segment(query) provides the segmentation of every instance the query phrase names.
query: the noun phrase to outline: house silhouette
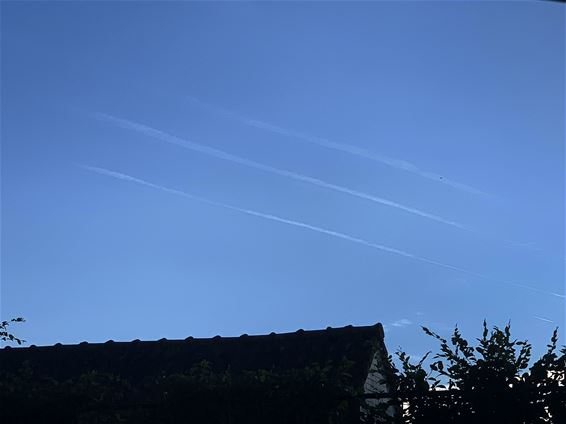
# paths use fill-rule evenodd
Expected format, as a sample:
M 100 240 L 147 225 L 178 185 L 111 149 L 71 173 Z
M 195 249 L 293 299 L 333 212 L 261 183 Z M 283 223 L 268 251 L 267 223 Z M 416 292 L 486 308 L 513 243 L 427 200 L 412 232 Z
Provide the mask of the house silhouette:
M 344 423 L 359 422 L 364 405 L 363 394 L 370 392 L 389 392 L 389 371 L 382 325 L 377 324 L 372 326 L 332 328 L 321 330 L 262 335 L 242 335 L 238 337 L 188 338 L 181 340 L 171 340 L 92 343 L 73 345 L 35 346 L 0 349 L 0 386 L 27 384 L 28 393 L 7 395 L 9 388 L 0 389 L 0 417 L 14 416 L 21 422 L 60 422 L 64 419 L 79 423 L 114 422 L 159 423 L 163 422 L 250 423 L 305 423 L 328 422 Z M 30 396 L 29 391 L 35 391 L 38 397 Z M 118 415 L 123 421 L 111 421 Z M 73 397 L 74 390 L 81 394 Z

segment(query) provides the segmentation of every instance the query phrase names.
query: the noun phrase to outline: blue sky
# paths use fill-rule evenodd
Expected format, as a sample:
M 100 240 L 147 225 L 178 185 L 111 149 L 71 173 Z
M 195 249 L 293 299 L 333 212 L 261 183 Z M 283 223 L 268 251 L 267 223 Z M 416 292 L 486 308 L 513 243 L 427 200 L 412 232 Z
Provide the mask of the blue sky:
M 256 3 L 2 2 L 2 220 L 1 317 L 25 316 L 20 335 L 37 345 L 90 341 L 201 337 L 383 323 L 390 351 L 400 346 L 418 356 L 433 345 L 419 329 L 421 324 L 445 334 L 456 322 L 469 337 L 479 335 L 482 319 L 501 326 L 510 320 L 517 334 L 543 347 L 554 327 L 564 325 L 564 93 L 564 15 L 562 5 L 542 2 Z

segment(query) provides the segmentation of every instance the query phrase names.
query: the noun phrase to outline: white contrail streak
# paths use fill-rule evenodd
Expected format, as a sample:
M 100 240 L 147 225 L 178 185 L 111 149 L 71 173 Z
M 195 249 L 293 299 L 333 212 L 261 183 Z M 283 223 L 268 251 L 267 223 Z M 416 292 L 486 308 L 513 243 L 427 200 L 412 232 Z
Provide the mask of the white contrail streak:
M 533 317 L 538 320 L 550 323 L 554 323 L 554 321 L 538 316 L 534 315 Z
M 454 188 L 467 192 L 493 198 L 494 196 L 476 188 L 446 178 L 440 174 L 423 170 L 408 161 L 389 157 L 366 149 L 343 143 L 336 142 L 325 138 L 310 135 L 299 132 L 254 119 L 250 119 L 216 106 L 211 105 L 190 96 L 186 98 L 192 103 L 202 108 L 212 112 L 238 121 L 246 125 L 250 126 L 297 139 L 326 148 L 371 160 L 381 163 L 399 170 L 405 171 L 424 178 L 449 185 Z
M 471 229 L 457 222 L 407 206 L 398 203 L 387 199 L 375 196 L 324 181 L 316 178 L 277 168 L 231 154 L 221 150 L 206 146 L 172 135 L 160 130 L 139 123 L 105 114 L 98 113 L 95 116 L 115 124 L 123 128 L 136 131 L 150 137 L 220 159 L 228 161 L 273 174 L 285 177 L 331 190 L 391 207 L 416 215 L 467 231 L 474 232 Z
M 522 284 L 516 283 L 508 283 L 514 286 L 518 287 L 537 292 L 542 293 L 549 294 L 556 297 L 562 298 L 566 298 L 565 294 L 561 294 L 553 292 L 549 292 L 530 286 Z
M 123 128 L 139 132 L 145 135 L 207 155 L 277 175 L 289 178 L 373 202 L 398 209 L 425 218 L 458 228 L 484 238 L 494 240 L 493 236 L 482 233 L 458 222 L 448 219 L 380 197 L 354 190 L 315 178 L 290 171 L 280 169 L 238 156 L 213 148 L 189 141 L 143 124 L 101 113 L 95 113 L 96 117 L 112 123 Z M 540 253 L 541 249 L 508 240 L 494 239 L 510 247 L 526 249 Z M 231 117 L 235 116 L 232 112 L 221 110 L 209 105 L 202 105 L 217 113 Z
M 464 184 L 446 178 L 439 174 L 422 170 L 417 167 L 413 164 L 404 160 L 392 158 L 370 151 L 366 149 L 342 143 L 335 142 L 324 138 L 309 135 L 275 126 L 271 124 L 256 120 L 242 120 L 245 124 L 276 133 L 296 138 L 327 148 L 351 154 L 382 163 L 391 167 L 411 173 L 432 180 L 443 183 L 461 190 L 479 195 L 492 197 L 492 195 L 480 190 Z
M 371 242 L 367 240 L 321 227 L 312 225 L 299 221 L 284 218 L 274 215 L 234 206 L 200 197 L 178 190 L 156 184 L 125 174 L 99 167 L 84 165 L 78 165 L 87 170 L 118 179 L 133 182 L 148 187 L 201 202 L 210 205 L 277 222 L 319 233 L 369 247 L 378 250 L 383 251 L 425 263 L 456 271 L 488 281 L 501 284 L 511 285 L 538 291 L 542 293 L 558 296 L 563 298 L 565 296 L 554 293 L 545 292 L 532 287 L 502 281 L 455 266 L 412 254 L 408 252 L 383 245 Z

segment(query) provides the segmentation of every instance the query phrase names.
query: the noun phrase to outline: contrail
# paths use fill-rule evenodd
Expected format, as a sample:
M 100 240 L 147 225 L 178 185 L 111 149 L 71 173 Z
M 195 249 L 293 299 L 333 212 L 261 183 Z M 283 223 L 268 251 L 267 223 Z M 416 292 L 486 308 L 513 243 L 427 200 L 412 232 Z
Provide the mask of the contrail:
M 540 291 L 535 288 L 527 286 L 496 280 L 490 277 L 459 267 L 433 260 L 391 247 L 371 242 L 367 240 L 336 231 L 294 220 L 283 218 L 275 215 L 264 213 L 249 209 L 238 207 L 197 196 L 175 189 L 170 188 L 156 184 L 122 173 L 95 166 L 83 165 L 78 165 L 86 170 L 118 179 L 127 181 L 197 201 L 210 205 L 245 214 L 288 225 L 304 229 L 348 241 L 378 250 L 404 257 L 417 261 L 456 271 L 480 278 L 487 281 Z M 543 293 L 561 297 L 565 296 L 541 291 Z
M 554 321 L 538 316 L 534 315 L 533 317 L 536 319 L 546 322 L 550 323 L 554 323 Z
M 522 284 L 516 283 L 507 283 L 509 284 L 518 287 L 537 292 L 542 293 L 549 294 L 556 297 L 562 298 L 566 298 L 565 294 L 561 294 L 553 292 L 549 292 L 530 286 Z
M 206 146 L 172 135 L 160 130 L 136 122 L 100 113 L 96 113 L 97 117 L 113 123 L 123 128 L 136 131 L 159 140 L 180 146 L 207 155 L 273 174 L 285 177 L 331 190 L 391 207 L 416 215 L 467 231 L 473 232 L 473 230 L 464 225 L 454 221 L 404 205 L 398 203 L 390 200 L 365 193 L 334 184 L 312 177 L 281 169 L 234 155 L 218 149 Z
M 405 171 L 433 181 L 440 182 L 463 191 L 486 197 L 494 198 L 493 195 L 473 187 L 447 178 L 440 174 L 422 170 L 415 165 L 405 160 L 393 158 L 362 148 L 347 144 L 337 142 L 324 138 L 310 135 L 289 129 L 280 127 L 266 122 L 254 119 L 250 119 L 219 107 L 203 102 L 191 96 L 185 97 L 192 103 L 204 109 L 228 118 L 236 120 L 246 125 L 265 130 L 274 133 L 302 140 L 306 142 L 337 151 L 360 157 L 381 163 L 399 170 Z
M 184 97 L 190 102 L 200 108 L 214 114 L 237 121 L 246 125 L 262 129 L 275 133 L 299 139 L 331 149 L 383 163 L 394 168 L 406 171 L 434 181 L 440 182 L 464 191 L 492 198 L 495 198 L 495 196 L 475 188 L 446 178 L 439 174 L 431 172 L 423 171 L 413 164 L 404 160 L 392 158 L 361 148 L 343 143 L 339 143 L 323 138 L 309 135 L 280 127 L 258 120 L 245 117 L 234 112 L 202 101 L 192 96 Z M 511 247 L 525 249 L 542 254 L 546 253 L 542 249 L 529 243 L 522 243 L 509 240 L 496 239 L 499 241 Z M 493 239 L 493 237 L 487 234 L 480 234 L 476 231 L 466 228 L 465 229 L 489 239 Z

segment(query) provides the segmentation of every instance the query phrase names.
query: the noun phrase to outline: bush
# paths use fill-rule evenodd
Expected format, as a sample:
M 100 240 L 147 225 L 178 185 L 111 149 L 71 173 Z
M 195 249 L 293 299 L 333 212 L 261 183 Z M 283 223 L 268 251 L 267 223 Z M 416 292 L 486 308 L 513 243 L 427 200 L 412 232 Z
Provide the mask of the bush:
M 398 418 L 398 422 L 419 424 L 424 423 L 460 423 L 507 423 L 511 424 L 566 423 L 566 397 L 565 378 L 566 346 L 557 352 L 558 331 L 554 330 L 545 355 L 531 364 L 531 343 L 511 339 L 510 324 L 501 329 L 495 326 L 490 332 L 484 320 L 482 337 L 477 339 L 477 346 L 472 347 L 456 327 L 449 341 L 425 327 L 423 331 L 440 343 L 439 353 L 434 355 L 427 372 L 424 365 L 431 352 L 417 363 L 412 364 L 408 355 L 402 351 L 395 352 L 401 365 L 398 369 L 390 356 L 389 361 L 394 373 L 393 383 L 396 397 L 387 401 L 403 411 Z

